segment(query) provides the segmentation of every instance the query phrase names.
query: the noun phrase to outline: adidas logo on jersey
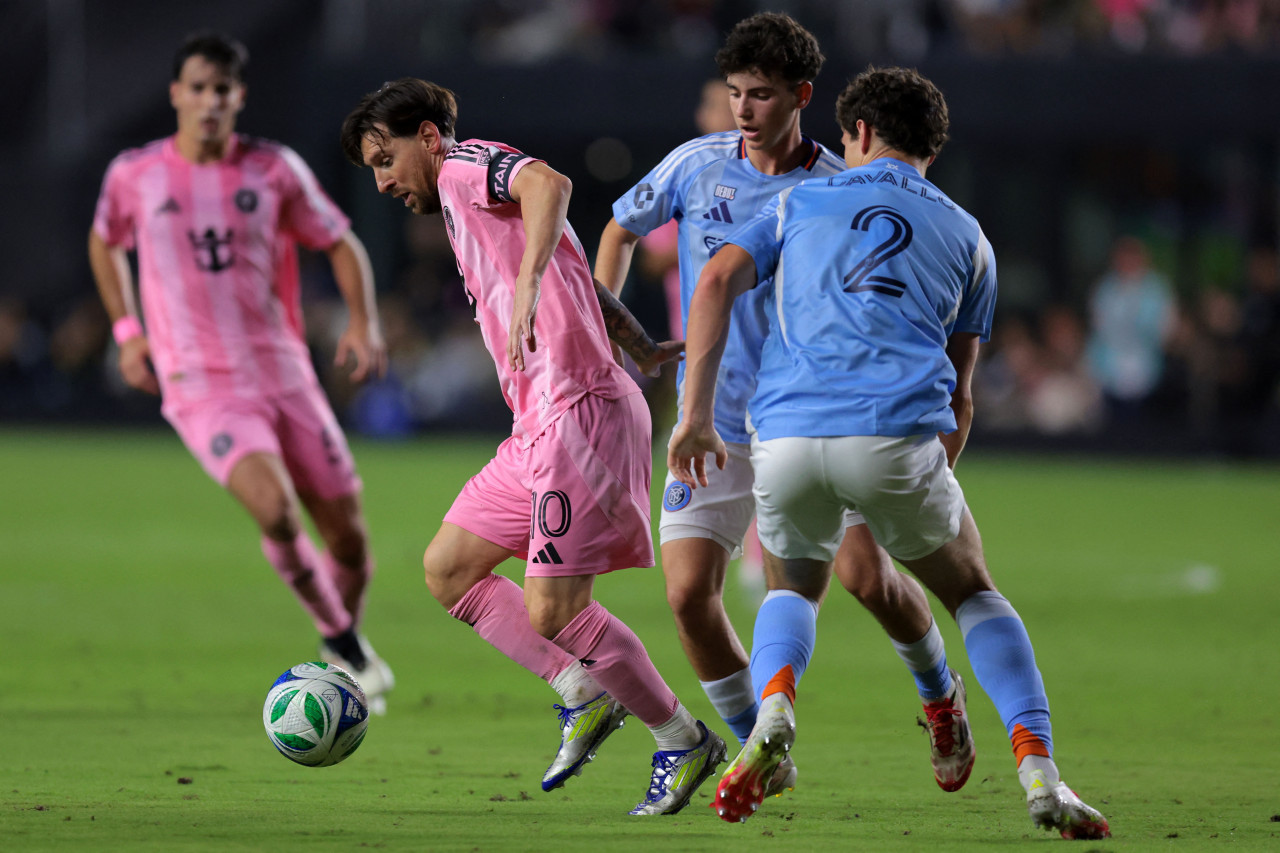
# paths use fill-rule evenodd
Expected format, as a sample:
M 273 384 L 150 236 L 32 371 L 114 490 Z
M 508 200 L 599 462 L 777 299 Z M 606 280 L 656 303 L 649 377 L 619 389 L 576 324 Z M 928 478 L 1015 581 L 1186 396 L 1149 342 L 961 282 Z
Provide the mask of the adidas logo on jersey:
M 532 560 L 530 560 L 531 563 L 552 564 L 563 564 L 563 561 L 552 543 L 548 542 L 543 548 L 539 550 Z
M 727 201 L 721 201 L 718 205 L 712 208 L 706 213 L 705 212 L 702 218 L 720 222 L 733 224 L 733 220 L 730 214 Z
M 170 197 L 161 206 L 156 209 L 156 214 L 169 213 L 180 213 L 180 207 L 177 201 L 174 198 Z

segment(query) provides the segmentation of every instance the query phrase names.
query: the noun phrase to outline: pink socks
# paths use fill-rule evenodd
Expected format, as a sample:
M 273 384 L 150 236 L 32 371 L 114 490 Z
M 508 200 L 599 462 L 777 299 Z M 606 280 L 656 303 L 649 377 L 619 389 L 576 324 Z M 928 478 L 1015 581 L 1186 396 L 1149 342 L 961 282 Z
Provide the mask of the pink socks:
M 556 636 L 555 643 L 580 661 L 590 674 L 617 700 L 648 727 L 653 728 L 669 721 L 676 712 L 679 702 L 657 671 L 638 637 L 623 623 L 611 614 L 598 602 L 593 601 Z
M 304 533 L 299 533 L 291 542 L 282 542 L 265 537 L 261 541 L 262 551 L 277 573 L 293 591 L 298 600 L 311 617 L 315 626 L 323 637 L 333 637 L 351 628 L 354 623 L 331 576 L 321 564 L 321 558 L 309 537 Z
M 523 590 L 515 583 L 502 575 L 492 574 L 475 584 L 449 612 L 454 617 L 468 624 L 484 639 L 513 661 L 549 682 L 567 667 L 576 663 L 565 651 L 533 630 L 523 599 Z

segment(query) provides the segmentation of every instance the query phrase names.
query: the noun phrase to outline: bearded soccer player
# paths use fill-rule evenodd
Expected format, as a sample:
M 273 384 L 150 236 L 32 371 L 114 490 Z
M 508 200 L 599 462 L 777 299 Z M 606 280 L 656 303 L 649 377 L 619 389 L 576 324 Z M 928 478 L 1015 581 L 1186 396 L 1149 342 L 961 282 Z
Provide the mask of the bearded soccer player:
M 379 191 L 392 196 L 419 215 L 441 211 L 465 286 L 515 424 L 493 460 L 464 487 L 423 556 L 427 586 L 438 602 L 504 654 L 549 683 L 560 695 L 561 748 L 541 781 L 545 792 L 559 787 L 591 760 L 600 743 L 631 713 L 649 727 L 657 743 L 648 791 L 631 815 L 675 814 L 726 755 L 725 743 L 686 710 L 660 676 L 636 634 L 592 598 L 595 575 L 654 563 L 650 524 L 651 424 L 640 390 L 613 358 L 611 337 L 647 370 L 678 354 L 681 347 L 653 345 L 611 294 L 594 282 L 582 248 L 566 219 L 571 183 L 545 163 L 499 142 L 455 139 L 457 107 L 453 92 L 430 82 L 406 77 L 367 95 L 345 121 L 340 139 L 350 161 L 372 169 Z M 492 570 L 512 556 L 527 560 L 524 589 Z
M 363 246 L 302 159 L 287 146 L 235 133 L 237 117 L 245 103 L 247 52 L 239 42 L 215 33 L 190 37 L 176 53 L 168 96 L 177 116 L 177 133 L 115 157 L 106 174 L 88 244 L 91 266 L 119 348 L 119 367 L 128 385 L 162 397 L 162 412 L 209 475 L 239 500 L 260 528 L 262 552 L 299 601 L 322 637 L 320 658 L 348 669 L 368 694 L 372 711 L 382 712 L 394 676 L 359 631 L 373 566 L 360 501 L 361 486 L 347 443 L 315 375 L 302 334 L 296 244 L 326 254 L 351 320 L 337 345 L 336 364 L 354 363 L 354 381 L 382 375 L 386 356 L 376 314 L 373 279 Z M 127 251 L 137 251 L 141 311 L 135 297 Z M 301 524 L 304 507 L 324 542 L 318 550 Z
M 736 24 L 716 57 L 737 129 L 698 137 L 676 148 L 614 205 L 614 216 L 602 234 L 596 265 L 596 278 L 619 293 L 637 240 L 672 220 L 679 223 L 679 266 L 683 312 L 686 317 L 699 274 L 722 242 L 780 192 L 803 181 L 822 179 L 845 169 L 843 159 L 800 132 L 800 119 L 824 60 L 816 38 L 787 14 L 759 13 Z M 694 492 L 668 473 L 659 524 L 662 562 L 668 599 L 685 652 L 712 705 L 743 743 L 755 724 L 758 707 L 747 656 L 722 604 L 728 561 L 747 535 L 755 510 L 747 403 L 753 391 L 767 327 L 765 312 L 770 289 L 767 283 L 737 298 L 730 311 L 728 338 L 716 382 L 714 412 L 716 428 L 728 444 L 728 461 L 722 470 L 709 472 L 708 483 Z M 926 715 L 935 780 L 944 790 L 957 791 L 968 779 L 975 757 L 960 678 L 947 664 L 944 644 L 919 583 L 896 569 L 857 512 L 845 517 L 846 532 L 835 561 L 836 576 L 880 621 L 915 680 Z M 798 770 L 787 755 L 766 787 L 770 796 L 795 786 Z M 769 605 L 818 608 L 826 586 L 811 597 Z M 790 590 L 771 590 L 768 599 L 794 597 Z M 685 371 L 682 364 L 677 386 L 683 396 Z

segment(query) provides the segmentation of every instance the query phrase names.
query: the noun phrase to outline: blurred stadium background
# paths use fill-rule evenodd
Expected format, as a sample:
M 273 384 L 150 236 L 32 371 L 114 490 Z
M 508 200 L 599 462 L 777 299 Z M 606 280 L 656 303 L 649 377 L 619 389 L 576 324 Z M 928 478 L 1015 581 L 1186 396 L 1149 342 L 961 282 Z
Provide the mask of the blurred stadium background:
M 343 310 L 324 263 L 304 266 L 307 331 L 335 406 L 354 434 L 393 438 L 434 430 L 507 430 L 509 421 L 478 334 L 474 334 L 443 229 L 435 218 L 414 218 L 376 195 L 370 176 L 341 159 L 337 125 L 361 95 L 395 76 L 423 76 L 456 90 L 460 103 L 459 135 L 505 140 L 548 161 L 575 181 L 570 218 L 591 256 L 613 202 L 675 145 L 695 135 L 694 110 L 723 34 L 740 18 L 763 9 L 787 11 L 820 36 L 828 60 L 802 128 L 824 144 L 839 145 L 832 107 L 844 81 L 870 63 L 915 65 L 939 84 L 952 106 L 952 140 L 929 177 L 979 218 L 998 255 L 1001 293 L 995 335 L 979 368 L 974 446 L 1117 450 L 1257 458 L 1280 453 L 1280 0 L 330 0 L 210 0 L 197 4 L 119 0 L 6 0 L 0 7 L 0 115 L 0 232 L 6 268 L 0 278 L 0 423 L 160 423 L 157 403 L 121 386 L 106 320 L 93 288 L 84 247 L 103 170 L 116 152 L 173 132 L 166 92 L 172 53 L 183 36 L 202 27 L 227 31 L 250 47 L 249 100 L 238 129 L 284 142 L 299 151 L 352 220 L 373 258 L 393 368 L 384 384 L 357 390 L 327 368 Z M 668 327 L 661 285 L 646 264 L 637 264 L 623 297 L 656 336 Z M 669 385 L 657 384 L 650 393 L 659 420 L 670 420 Z

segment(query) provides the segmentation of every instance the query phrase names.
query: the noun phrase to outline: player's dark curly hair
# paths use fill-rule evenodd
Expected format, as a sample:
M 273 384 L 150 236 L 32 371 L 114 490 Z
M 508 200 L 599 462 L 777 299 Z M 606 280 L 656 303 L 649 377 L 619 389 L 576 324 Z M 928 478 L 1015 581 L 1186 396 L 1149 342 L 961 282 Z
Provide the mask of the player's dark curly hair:
M 857 139 L 857 120 L 863 120 L 890 147 L 914 157 L 931 158 L 939 153 L 949 138 L 949 116 L 946 101 L 938 88 L 915 70 L 900 67 L 878 68 L 871 66 L 848 84 L 837 100 L 836 117 L 841 128 Z
M 794 85 L 815 79 L 826 60 L 815 37 L 791 17 L 782 13 L 763 12 L 753 15 L 739 22 L 728 35 L 724 45 L 717 53 L 715 59 L 722 78 L 737 73 L 756 71 L 767 77 L 775 77 Z
M 354 164 L 363 166 L 362 141 L 366 135 L 398 137 L 414 136 L 423 121 L 433 121 L 442 137 L 453 137 L 457 115 L 456 99 L 453 92 L 436 84 L 416 78 L 402 78 L 385 84 L 380 89 L 364 96 L 356 107 L 344 120 L 340 133 L 340 142 L 344 155 Z
M 188 36 L 175 54 L 172 69 L 172 80 L 179 80 L 182 69 L 188 59 L 193 56 L 200 56 L 212 64 L 221 67 L 227 75 L 244 84 L 249 60 L 248 49 L 239 41 L 223 34 L 211 31 L 199 31 Z

